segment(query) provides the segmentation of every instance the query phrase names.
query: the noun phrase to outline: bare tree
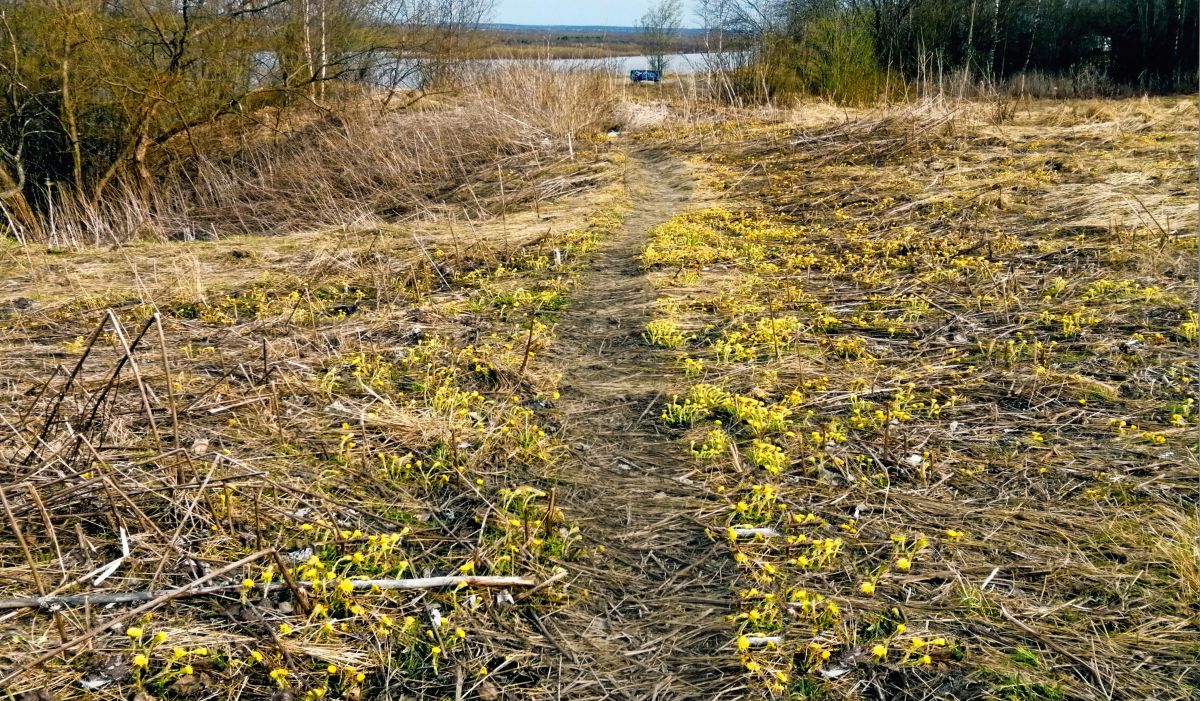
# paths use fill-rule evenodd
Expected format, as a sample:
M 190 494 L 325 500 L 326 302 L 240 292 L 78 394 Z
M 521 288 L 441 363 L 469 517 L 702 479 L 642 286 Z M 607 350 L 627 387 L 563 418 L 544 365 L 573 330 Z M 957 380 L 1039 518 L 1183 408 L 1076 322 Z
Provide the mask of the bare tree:
M 667 56 L 671 50 L 675 39 L 682 25 L 683 17 L 682 0 L 657 0 L 640 19 L 638 25 L 641 31 L 643 45 L 649 60 L 651 70 L 657 71 L 661 74 L 665 72 L 668 62 Z
M 365 91 L 398 87 L 387 82 L 387 68 L 401 62 L 428 68 L 430 63 L 446 60 L 447 48 L 464 30 L 473 29 L 490 13 L 491 0 L 104 0 L 0 0 L 0 230 L 32 229 L 36 212 L 61 193 L 99 202 L 117 186 L 151 200 L 157 180 L 183 157 L 202 154 L 218 123 L 266 125 L 260 116 L 268 109 L 278 125 L 282 112 L 299 108 L 333 112 Z

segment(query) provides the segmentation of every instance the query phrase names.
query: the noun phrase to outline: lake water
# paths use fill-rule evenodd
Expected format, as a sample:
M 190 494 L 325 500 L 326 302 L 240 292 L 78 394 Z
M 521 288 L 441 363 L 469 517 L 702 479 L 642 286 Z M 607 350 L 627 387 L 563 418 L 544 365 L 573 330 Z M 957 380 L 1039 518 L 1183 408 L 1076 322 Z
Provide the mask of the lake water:
M 601 59 L 568 59 L 556 60 L 551 62 L 564 68 L 577 67 L 592 67 L 598 70 L 610 69 L 622 74 L 628 74 L 631 70 L 650 69 L 650 58 L 646 56 L 621 56 Z M 706 71 L 709 54 L 700 53 L 673 54 L 667 57 L 667 71 L 679 74 L 692 74 Z
M 375 65 L 369 72 L 368 82 L 383 88 L 416 88 L 422 83 L 426 67 L 420 61 L 411 59 L 397 59 Z M 562 70 L 589 69 L 627 76 L 631 70 L 649 69 L 650 59 L 646 56 L 622 56 L 594 59 L 553 59 L 547 62 L 553 67 Z M 706 72 L 710 55 L 703 52 L 667 55 L 667 72 L 681 75 L 690 75 Z M 545 62 L 535 59 L 489 59 L 470 62 L 478 65 L 508 67 Z

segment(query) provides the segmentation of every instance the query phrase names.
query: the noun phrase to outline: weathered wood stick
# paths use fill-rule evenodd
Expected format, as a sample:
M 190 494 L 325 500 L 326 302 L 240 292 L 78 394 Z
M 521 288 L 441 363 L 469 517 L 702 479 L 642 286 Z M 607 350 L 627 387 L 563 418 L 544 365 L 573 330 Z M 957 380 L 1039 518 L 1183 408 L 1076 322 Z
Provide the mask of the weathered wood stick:
M 52 609 L 65 606 L 125 604 L 153 600 L 177 591 L 172 598 L 192 597 L 241 591 L 244 587 L 238 583 L 208 587 L 187 589 L 183 591 L 175 590 L 112 592 L 91 594 L 56 596 L 31 596 L 0 599 L 0 610 L 19 608 L 37 608 Z M 418 590 L 446 588 L 462 585 L 481 587 L 538 587 L 539 581 L 530 577 L 508 576 L 443 576 L 405 579 L 350 580 L 355 590 Z M 265 592 L 288 588 L 286 583 L 256 584 L 251 591 Z M 298 581 L 298 587 L 307 588 L 311 584 Z M 561 579 L 560 574 L 550 580 Z
M 272 549 L 265 549 L 215 570 L 200 578 L 179 588 L 160 593 L 143 605 L 125 612 L 50 650 L 45 652 L 13 669 L 0 678 L 0 687 L 18 677 L 30 668 L 41 664 L 61 653 L 88 641 L 113 626 L 121 624 L 172 599 L 185 595 L 194 588 L 248 564 L 274 551 Z
M 778 647 L 782 645 L 783 641 L 783 636 L 746 636 L 746 640 L 751 648 L 768 647 Z
M 734 528 L 732 529 L 738 538 L 743 538 L 760 536 L 766 538 L 770 538 L 781 537 L 782 534 L 774 528 L 763 527 L 757 528 Z

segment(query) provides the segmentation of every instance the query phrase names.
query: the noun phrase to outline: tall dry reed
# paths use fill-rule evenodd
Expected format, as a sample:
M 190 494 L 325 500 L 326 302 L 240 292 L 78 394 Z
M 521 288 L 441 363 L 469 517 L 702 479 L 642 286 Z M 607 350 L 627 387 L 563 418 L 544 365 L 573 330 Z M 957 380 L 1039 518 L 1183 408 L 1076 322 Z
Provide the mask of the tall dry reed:
M 300 127 L 270 129 L 264 138 L 248 139 L 244 134 L 206 135 L 214 147 L 195 149 L 193 139 L 179 149 L 187 154 L 148 194 L 121 184 L 99 202 L 65 191 L 51 193 L 39 230 L 16 230 L 19 239 L 56 246 L 111 245 L 135 239 L 208 239 L 240 234 L 278 234 L 336 226 L 351 226 L 449 214 L 474 218 L 492 216 L 505 207 L 560 195 L 573 189 L 567 163 L 573 159 L 580 145 L 615 123 L 620 94 L 613 72 L 561 61 L 524 60 L 479 64 L 469 71 L 453 95 L 419 109 L 383 110 L 377 99 L 365 99 L 354 108 L 315 118 Z

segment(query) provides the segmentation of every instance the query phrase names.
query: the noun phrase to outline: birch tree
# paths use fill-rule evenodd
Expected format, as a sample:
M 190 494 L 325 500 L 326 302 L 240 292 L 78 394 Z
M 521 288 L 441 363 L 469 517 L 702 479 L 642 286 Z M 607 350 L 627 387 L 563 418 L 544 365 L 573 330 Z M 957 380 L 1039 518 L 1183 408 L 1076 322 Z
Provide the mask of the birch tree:
M 681 0 L 658 0 L 647 10 L 638 23 L 641 34 L 641 41 L 649 61 L 650 69 L 665 74 L 668 63 L 668 58 L 683 21 L 683 8 Z

